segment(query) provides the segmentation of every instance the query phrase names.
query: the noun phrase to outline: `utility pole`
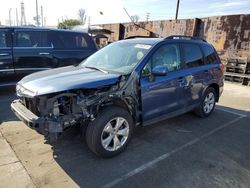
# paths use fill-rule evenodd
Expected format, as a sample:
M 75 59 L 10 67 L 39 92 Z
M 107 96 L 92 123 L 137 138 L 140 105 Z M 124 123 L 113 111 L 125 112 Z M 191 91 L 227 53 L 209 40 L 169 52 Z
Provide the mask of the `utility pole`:
M 11 26 L 12 25 L 11 14 L 12 9 L 10 7 L 9 12 L 9 25 Z
M 23 25 L 26 25 L 26 19 L 25 12 L 24 3 L 22 0 L 21 5 L 21 24 L 20 22 L 21 26 Z
M 41 26 L 43 27 L 44 26 L 44 22 L 43 11 L 43 6 L 41 6 Z
M 148 24 L 150 13 L 146 13 L 146 21 Z
M 176 21 L 178 19 L 179 5 L 179 0 L 177 0 L 176 14 L 175 19 Z
M 36 0 L 36 25 L 39 26 L 40 25 L 39 21 L 38 8 L 38 0 Z
M 19 25 L 18 14 L 18 9 L 16 7 L 16 25 L 18 26 Z

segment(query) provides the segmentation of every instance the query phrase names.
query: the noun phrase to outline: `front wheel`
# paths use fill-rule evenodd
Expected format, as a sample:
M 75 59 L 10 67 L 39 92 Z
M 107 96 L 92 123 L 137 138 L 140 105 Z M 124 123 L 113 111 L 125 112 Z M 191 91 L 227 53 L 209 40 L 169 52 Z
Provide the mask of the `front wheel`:
M 86 135 L 86 140 L 87 144 L 91 151 L 98 155 L 102 157 L 111 157 L 116 155 L 125 149 L 129 142 L 134 128 L 134 123 L 132 118 L 130 114 L 125 110 L 119 107 L 112 106 L 114 107 L 109 107 L 104 109 L 97 117 L 97 118 L 88 125 Z
M 202 117 L 207 117 L 214 111 L 216 100 L 216 93 L 214 88 L 210 87 L 205 91 L 203 98 L 202 96 L 202 99 L 200 105 L 196 108 L 194 112 L 199 116 Z

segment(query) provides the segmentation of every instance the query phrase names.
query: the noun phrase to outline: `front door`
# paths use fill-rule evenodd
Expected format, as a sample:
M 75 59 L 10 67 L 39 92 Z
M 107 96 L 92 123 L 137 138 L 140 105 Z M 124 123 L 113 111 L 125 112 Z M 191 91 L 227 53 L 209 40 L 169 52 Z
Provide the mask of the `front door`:
M 17 75 L 21 77 L 34 72 L 49 69 L 54 67 L 53 60 L 53 48 L 52 43 L 48 41 L 47 36 L 47 31 L 27 30 L 16 30 L 14 33 L 14 43 L 13 50 L 15 70 Z
M 15 75 L 12 58 L 12 48 L 11 31 L 7 29 L 0 29 L 0 86 L 9 85 L 14 84 L 15 80 Z
M 159 119 L 182 108 L 185 104 L 185 100 L 183 98 L 183 78 L 182 76 L 183 72 L 181 63 L 179 46 L 175 44 L 165 44 L 160 46 L 152 56 L 149 61 L 143 69 L 141 75 L 140 83 L 141 87 L 141 93 L 143 121 L 145 122 L 150 121 L 154 121 L 154 119 Z M 162 76 L 154 76 L 151 71 L 157 66 L 162 66 L 166 67 L 168 71 L 166 75 Z

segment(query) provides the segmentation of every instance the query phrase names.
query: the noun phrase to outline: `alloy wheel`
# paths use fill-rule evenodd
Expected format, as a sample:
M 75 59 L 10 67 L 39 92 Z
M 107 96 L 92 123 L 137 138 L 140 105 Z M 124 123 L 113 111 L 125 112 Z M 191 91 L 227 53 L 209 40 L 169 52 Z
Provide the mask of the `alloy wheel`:
M 104 149 L 110 151 L 115 151 L 122 147 L 126 142 L 128 138 L 129 134 L 129 126 L 128 122 L 125 118 L 121 117 L 117 117 L 115 118 L 114 118 L 107 123 L 104 128 L 101 135 L 101 142 Z
M 211 112 L 214 107 L 215 101 L 215 97 L 213 92 L 209 92 L 205 98 L 204 103 L 204 104 L 203 108 L 205 113 L 208 114 Z

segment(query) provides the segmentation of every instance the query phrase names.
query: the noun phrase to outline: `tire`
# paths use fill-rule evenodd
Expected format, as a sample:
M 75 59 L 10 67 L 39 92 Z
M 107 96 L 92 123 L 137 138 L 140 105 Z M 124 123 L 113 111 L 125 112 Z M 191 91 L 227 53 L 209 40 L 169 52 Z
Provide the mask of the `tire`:
M 195 114 L 199 116 L 200 117 L 204 118 L 210 116 L 214 110 L 217 96 L 215 89 L 211 87 L 208 87 L 205 92 L 202 98 L 200 105 L 194 110 Z
M 101 111 L 94 121 L 90 122 L 87 128 L 86 135 L 86 141 L 89 149 L 97 155 L 105 158 L 112 157 L 118 154 L 124 150 L 127 146 L 131 138 L 134 128 L 134 124 L 133 120 L 131 116 L 127 111 L 122 108 L 114 106 L 105 108 Z

